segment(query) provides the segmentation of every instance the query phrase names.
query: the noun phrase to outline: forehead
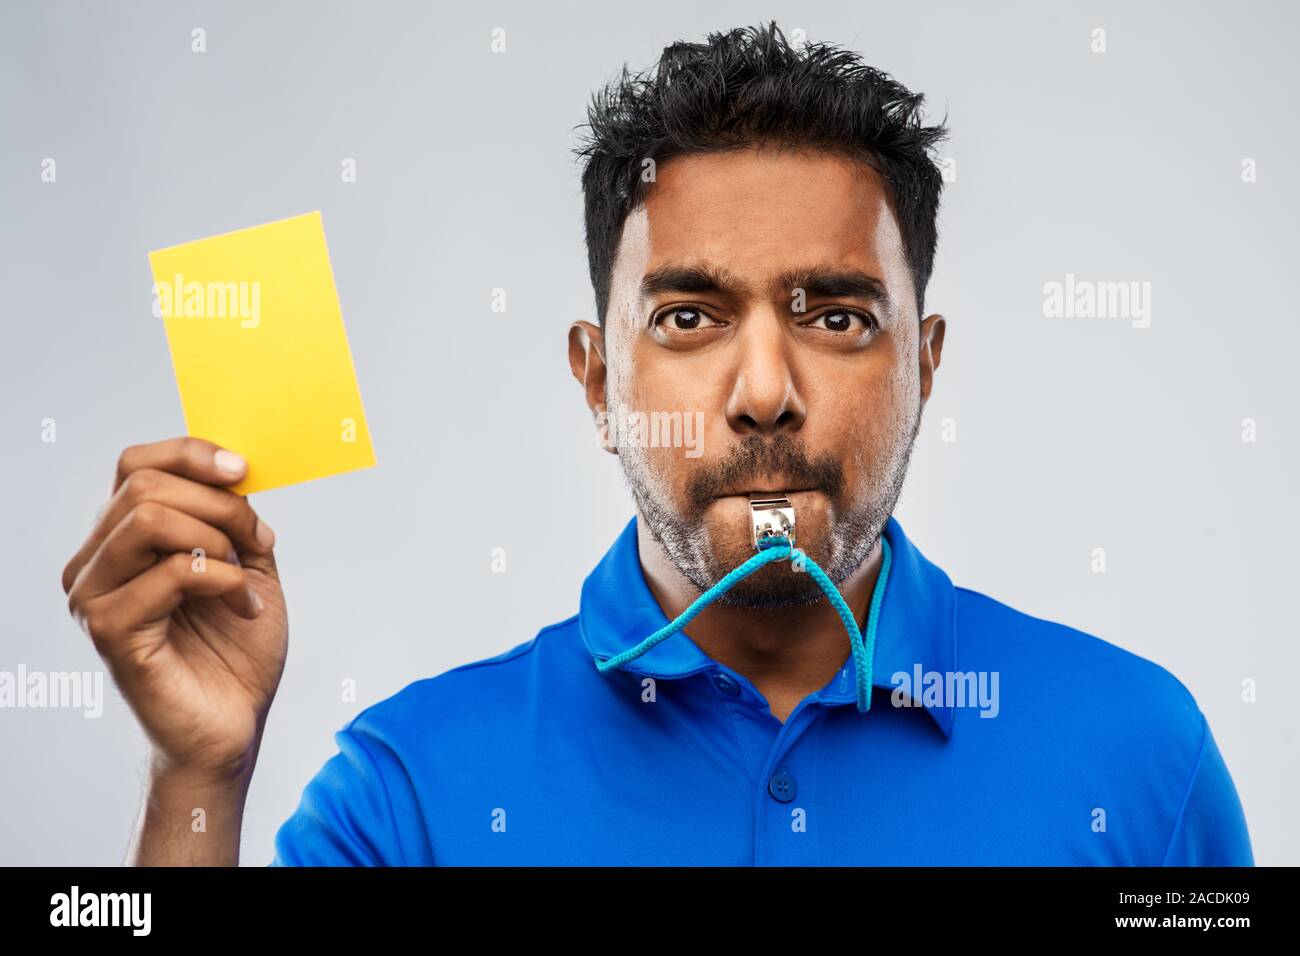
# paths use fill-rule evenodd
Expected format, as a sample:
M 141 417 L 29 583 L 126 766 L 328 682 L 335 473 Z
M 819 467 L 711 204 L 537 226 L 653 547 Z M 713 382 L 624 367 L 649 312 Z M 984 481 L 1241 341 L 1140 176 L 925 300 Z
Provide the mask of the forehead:
M 757 290 L 774 275 L 793 267 L 832 264 L 858 267 L 877 276 L 895 293 L 895 301 L 905 301 L 910 285 L 900 234 L 886 185 L 879 173 L 861 160 L 837 153 L 763 146 L 731 151 L 678 155 L 658 164 L 646 201 L 627 216 L 619 251 L 615 278 L 638 281 L 645 272 L 670 264 L 691 264 L 703 261 L 723 266 Z

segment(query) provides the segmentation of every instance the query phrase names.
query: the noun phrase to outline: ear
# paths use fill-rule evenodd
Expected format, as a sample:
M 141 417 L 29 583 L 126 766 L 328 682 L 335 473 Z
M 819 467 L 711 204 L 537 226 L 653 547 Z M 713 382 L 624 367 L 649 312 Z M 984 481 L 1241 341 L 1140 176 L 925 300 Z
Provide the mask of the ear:
M 605 392 L 606 384 L 606 366 L 602 328 L 588 321 L 578 320 L 571 325 L 568 334 L 568 353 L 572 374 L 583 388 L 585 400 L 596 421 L 601 445 L 612 454 L 617 454 L 617 449 L 606 440 L 606 427 L 604 423 L 606 416 Z
M 946 322 L 941 314 L 932 314 L 923 320 L 920 328 L 919 343 L 919 364 L 921 401 L 923 406 L 928 399 L 932 388 L 934 372 L 939 367 L 944 339 Z

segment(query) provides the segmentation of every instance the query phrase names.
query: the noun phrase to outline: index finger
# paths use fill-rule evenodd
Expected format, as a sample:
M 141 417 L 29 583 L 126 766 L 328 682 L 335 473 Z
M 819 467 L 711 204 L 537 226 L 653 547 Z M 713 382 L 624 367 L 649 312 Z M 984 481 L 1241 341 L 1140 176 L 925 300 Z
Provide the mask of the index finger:
M 219 486 L 231 484 L 245 476 L 248 464 L 243 457 L 210 441 L 194 437 L 181 437 L 126 448 L 119 457 L 110 496 L 115 493 L 132 473 L 147 468 L 168 472 L 200 482 Z

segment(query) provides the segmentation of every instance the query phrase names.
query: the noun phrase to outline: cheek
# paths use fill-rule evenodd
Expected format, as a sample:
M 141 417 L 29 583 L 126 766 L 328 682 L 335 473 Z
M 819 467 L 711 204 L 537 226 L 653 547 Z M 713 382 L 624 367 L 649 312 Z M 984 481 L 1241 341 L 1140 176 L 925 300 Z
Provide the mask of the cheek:
M 908 437 L 915 406 L 914 375 L 910 375 L 906 367 L 894 364 L 861 388 L 860 399 L 850 417 L 847 438 L 852 454 L 846 468 L 846 483 L 858 490 L 859 496 L 871 496 L 879 490 L 879 484 L 887 477 L 892 462 L 903 450 Z
M 620 355 L 627 357 L 627 361 L 620 362 L 618 370 L 618 396 L 631 409 L 648 412 L 654 409 L 667 407 L 662 403 L 671 399 L 671 393 L 667 387 L 672 384 L 655 364 L 654 355 L 643 338 L 626 335 L 621 343 L 622 348 Z M 616 395 L 611 390 L 611 400 Z
M 694 467 L 702 461 L 696 449 L 707 450 L 709 416 L 697 417 L 692 409 L 694 403 L 681 394 L 679 383 L 658 381 L 650 364 L 642 363 L 633 370 L 624 369 L 610 384 L 608 414 L 619 419 L 619 427 L 625 428 L 619 453 L 634 464 L 643 481 L 651 483 L 659 497 L 675 501 L 681 495 Z

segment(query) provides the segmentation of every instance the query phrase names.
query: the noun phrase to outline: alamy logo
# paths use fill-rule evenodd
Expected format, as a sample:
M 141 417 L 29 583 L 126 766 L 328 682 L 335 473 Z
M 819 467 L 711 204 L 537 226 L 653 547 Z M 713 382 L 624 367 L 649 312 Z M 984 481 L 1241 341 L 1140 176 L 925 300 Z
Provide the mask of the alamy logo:
M 56 893 L 51 898 L 50 925 L 57 927 L 131 927 L 135 936 L 148 936 L 151 930 L 151 893 L 81 893 L 77 885 L 73 885 L 69 893 Z
M 260 282 L 256 281 L 186 281 L 181 273 L 176 273 L 172 283 L 153 283 L 153 313 L 156 318 L 201 318 L 216 319 L 239 318 L 241 328 L 256 328 L 260 323 Z
M 597 439 L 600 446 L 611 449 L 621 447 L 685 448 L 684 457 L 699 458 L 703 451 L 704 413 L 700 411 L 691 412 L 673 411 L 630 411 L 625 403 L 620 403 L 616 412 L 611 413 L 603 409 L 596 414 Z
M 20 708 L 82 709 L 85 719 L 99 718 L 103 711 L 103 689 L 104 675 L 102 671 L 86 672 L 56 672 L 28 671 L 24 664 L 19 664 L 16 673 L 6 670 L 0 671 L 0 708 Z
M 1148 328 L 1151 321 L 1151 283 L 1147 281 L 1102 281 L 1076 280 L 1074 273 L 1066 273 L 1065 282 L 1049 281 L 1043 285 L 1043 315 L 1048 318 L 1129 318 L 1133 328 Z
M 996 717 L 1000 711 L 999 694 L 999 671 L 944 672 L 924 671 L 919 663 L 914 665 L 912 672 L 899 671 L 890 676 L 895 689 L 890 696 L 894 707 L 979 707 L 981 719 Z

